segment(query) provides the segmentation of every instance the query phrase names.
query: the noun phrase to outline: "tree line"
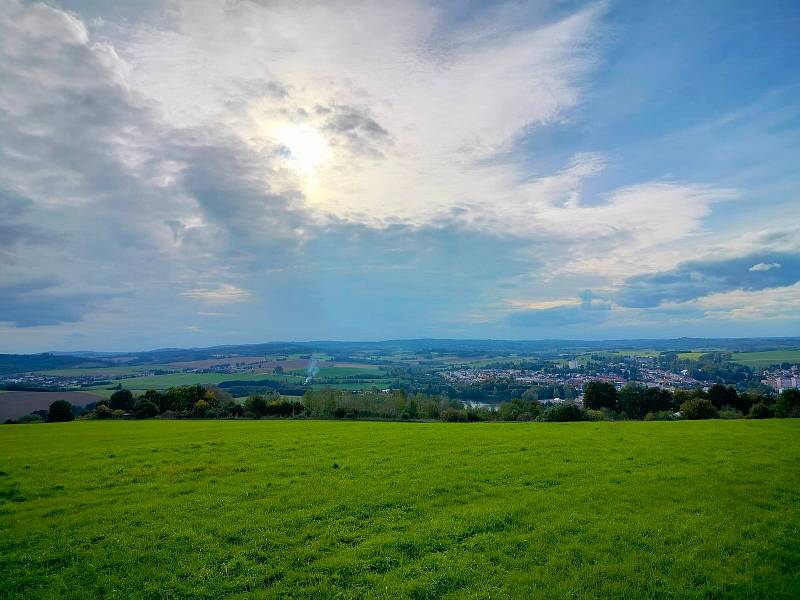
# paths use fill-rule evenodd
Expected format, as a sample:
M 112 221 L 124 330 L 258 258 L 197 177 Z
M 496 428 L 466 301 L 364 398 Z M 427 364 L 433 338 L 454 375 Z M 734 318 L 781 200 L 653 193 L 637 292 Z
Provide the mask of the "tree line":
M 108 400 L 103 399 L 81 408 L 73 406 L 65 400 L 57 400 L 45 411 L 7 422 L 68 421 L 76 417 L 98 419 L 131 418 L 320 418 L 341 419 L 438 420 L 449 422 L 488 421 L 545 421 L 618 420 L 673 420 L 680 419 L 800 417 L 800 390 L 789 389 L 776 396 L 736 391 L 735 387 L 716 384 L 707 389 L 673 391 L 630 383 L 620 389 L 605 381 L 592 381 L 585 384 L 582 406 L 572 400 L 556 403 L 540 400 L 533 394 L 490 406 L 466 405 L 462 400 L 444 395 L 410 394 L 402 390 L 383 392 L 376 390 L 357 392 L 331 389 L 309 390 L 301 397 L 287 397 L 275 392 L 251 395 L 240 403 L 225 390 L 212 385 L 176 386 L 164 391 L 149 390 L 138 396 L 125 389 L 115 391 Z

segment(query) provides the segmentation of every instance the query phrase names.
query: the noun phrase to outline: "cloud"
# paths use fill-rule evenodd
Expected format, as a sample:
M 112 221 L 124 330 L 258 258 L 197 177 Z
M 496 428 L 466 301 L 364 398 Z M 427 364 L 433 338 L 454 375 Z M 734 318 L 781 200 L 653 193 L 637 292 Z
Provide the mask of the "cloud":
M 181 295 L 187 297 L 204 301 L 210 304 L 226 304 L 234 302 L 241 302 L 250 299 L 252 295 L 248 291 L 229 284 L 223 284 L 215 288 L 197 288 L 184 291 Z M 220 314 L 218 313 L 201 313 L 204 314 Z
M 752 265 L 748 270 L 752 272 L 763 271 L 767 271 L 772 269 L 776 269 L 781 267 L 781 263 L 767 263 L 762 262 Z
M 637 275 L 626 280 L 616 296 L 616 301 L 623 306 L 642 308 L 653 307 L 669 302 L 685 302 L 713 294 L 737 290 L 754 291 L 790 286 L 800 281 L 800 254 L 763 253 L 725 259 L 687 262 L 679 265 L 673 270 L 650 274 Z M 782 268 L 754 268 L 752 266 L 782 264 Z
M 507 319 L 510 326 L 532 328 L 549 328 L 582 324 L 599 324 L 606 320 L 608 313 L 611 309 L 611 305 L 606 301 L 588 290 L 581 293 L 579 303 L 562 305 L 553 307 L 512 312 Z
M 116 293 L 105 291 L 70 292 L 60 289 L 61 282 L 54 279 L 39 279 L 11 284 L 0 284 L 0 321 L 10 323 L 22 328 L 55 325 L 79 321 L 101 301 L 114 297 Z

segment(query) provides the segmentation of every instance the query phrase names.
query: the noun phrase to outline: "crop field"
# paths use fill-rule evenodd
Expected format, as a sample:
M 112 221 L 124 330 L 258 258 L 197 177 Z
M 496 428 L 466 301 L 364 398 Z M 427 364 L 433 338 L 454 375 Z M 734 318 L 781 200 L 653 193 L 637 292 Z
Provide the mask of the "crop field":
M 363 376 L 372 377 L 384 373 L 384 371 L 372 366 L 367 366 L 363 367 L 359 366 L 321 366 L 316 373 L 316 377 L 328 378 L 351 377 Z M 306 376 L 307 372 L 306 369 L 297 369 L 289 372 L 293 374 Z
M 794 364 L 800 364 L 800 349 L 795 350 L 776 350 L 734 353 L 731 357 L 733 361 L 755 368 L 764 368 L 786 362 Z
M 473 424 L 243 420 L 237 421 L 90 421 L 61 424 L 3 426 L 0 437 L 0 597 L 57 598 L 212 598 L 227 597 L 400 598 L 799 598 L 800 589 L 800 420 Z
M 270 373 L 234 373 L 230 374 L 218 373 L 174 373 L 162 375 L 155 375 L 122 379 L 114 382 L 121 384 L 124 388 L 132 390 L 145 390 L 149 389 L 164 390 L 175 386 L 201 384 L 217 384 L 227 381 L 254 381 L 265 380 L 302 382 L 303 378 L 298 375 L 281 375 Z
M 36 410 L 47 410 L 52 402 L 62 399 L 77 405 L 83 405 L 97 401 L 99 398 L 95 395 L 85 392 L 53 392 L 31 391 L 9 391 L 1 393 L 0 402 L 0 423 L 9 418 L 16 418 L 30 413 Z

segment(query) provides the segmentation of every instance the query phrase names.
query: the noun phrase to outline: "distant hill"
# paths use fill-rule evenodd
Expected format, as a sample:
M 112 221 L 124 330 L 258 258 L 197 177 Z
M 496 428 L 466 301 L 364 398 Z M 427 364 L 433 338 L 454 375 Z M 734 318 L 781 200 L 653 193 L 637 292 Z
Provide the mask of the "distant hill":
M 683 338 L 670 339 L 586 340 L 496 340 L 464 339 L 415 339 L 366 342 L 341 341 L 271 342 L 256 344 L 229 345 L 198 348 L 167 348 L 127 353 L 104 353 L 85 351 L 70 353 L 52 353 L 32 355 L 0 355 L 0 373 L 82 366 L 106 366 L 114 364 L 156 364 L 207 359 L 220 355 L 257 355 L 326 353 L 336 356 L 345 356 L 355 353 L 388 353 L 398 351 L 421 353 L 492 354 L 550 354 L 600 351 L 645 349 L 661 351 L 720 350 L 743 352 L 800 348 L 800 337 L 762 338 Z
M 43 354 L 20 355 L 16 354 L 0 354 L 0 374 L 24 373 L 25 372 L 67 368 L 112 366 L 111 362 L 66 354 L 41 353 Z

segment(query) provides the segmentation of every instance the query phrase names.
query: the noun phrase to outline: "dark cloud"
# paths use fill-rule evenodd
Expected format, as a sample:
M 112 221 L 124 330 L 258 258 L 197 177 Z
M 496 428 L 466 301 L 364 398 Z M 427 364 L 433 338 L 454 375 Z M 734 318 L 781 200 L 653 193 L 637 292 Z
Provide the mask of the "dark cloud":
M 20 283 L 0 285 L 0 322 L 9 322 L 18 327 L 31 327 L 80 321 L 100 300 L 105 300 L 116 295 L 108 292 L 66 292 L 59 289 L 61 282 L 55 279 L 38 279 Z
M 633 276 L 627 280 L 615 299 L 622 306 L 637 308 L 654 307 L 666 302 L 685 302 L 711 294 L 736 290 L 755 291 L 792 285 L 800 281 L 800 254 L 763 252 L 730 259 L 687 262 L 679 265 L 671 271 Z
M 317 107 L 317 112 L 324 111 L 327 116 L 323 129 L 334 135 L 334 142 L 347 148 L 355 154 L 377 157 L 383 157 L 383 151 L 391 142 L 391 137 L 388 131 L 375 120 L 366 108 L 342 105 L 334 105 L 326 108 Z

